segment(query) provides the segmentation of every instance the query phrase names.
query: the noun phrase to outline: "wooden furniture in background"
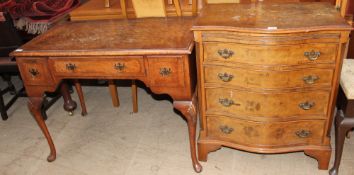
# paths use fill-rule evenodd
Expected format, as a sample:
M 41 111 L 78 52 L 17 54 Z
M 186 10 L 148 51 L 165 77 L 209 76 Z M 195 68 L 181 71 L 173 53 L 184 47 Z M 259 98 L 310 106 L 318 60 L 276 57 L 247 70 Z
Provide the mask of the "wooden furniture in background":
M 16 73 L 18 73 L 18 70 L 16 62 L 10 57 L 0 57 L 0 75 L 3 81 L 7 82 L 7 87 L 3 89 L 2 90 L 0 86 L 0 113 L 3 120 L 7 120 L 8 118 L 7 110 L 11 107 L 20 95 L 21 95 L 24 91 L 23 87 L 18 90 L 17 91 L 11 80 L 11 74 Z M 9 101 L 5 103 L 3 96 L 7 93 L 13 94 Z
M 200 161 L 206 161 L 208 153 L 224 146 L 257 153 L 278 153 L 302 151 L 318 160 L 319 169 L 327 169 L 331 155 L 330 134 L 342 61 L 347 47 L 349 33 L 351 28 L 342 17 L 338 14 L 333 6 L 327 3 L 289 3 L 283 4 L 265 3 L 255 4 L 209 4 L 202 10 L 193 27 L 197 49 L 198 91 L 201 121 L 200 136 L 198 142 L 198 157 Z
M 335 159 L 334 164 L 329 174 L 332 175 L 338 175 L 338 172 L 341 160 L 345 138 L 347 133 L 351 131 L 354 127 L 354 89 L 353 85 L 354 81 L 354 59 L 345 59 L 343 63 L 343 67 L 341 75 L 340 84 L 340 88 L 337 101 L 337 114 L 335 120 Z
M 105 5 L 104 0 L 89 0 L 83 4 L 79 7 L 71 12 L 70 13 L 70 19 L 71 21 L 90 20 L 111 19 L 120 19 L 124 18 L 124 16 L 122 12 L 120 4 L 120 0 L 111 0 L 110 2 L 110 6 L 109 8 L 105 7 Z
M 354 2 L 350 0 L 337 0 L 336 2 L 336 6 L 340 11 L 343 17 L 344 16 L 350 24 L 354 27 L 354 23 L 353 19 L 354 13 Z M 348 53 L 348 58 L 354 58 L 354 32 L 352 32 L 350 36 L 351 40 L 350 38 Z
M 190 18 L 152 18 L 129 20 L 112 20 L 77 22 L 66 23 L 53 29 L 29 42 L 12 54 L 16 57 L 29 99 L 29 108 L 46 138 L 50 148 L 50 154 L 47 161 L 54 161 L 56 157 L 56 150 L 52 139 L 40 112 L 40 107 L 43 100 L 43 93 L 47 91 L 54 91 L 63 79 L 135 79 L 140 80 L 155 93 L 170 95 L 173 100 L 173 106 L 183 114 L 187 121 L 188 125 L 191 156 L 194 168 L 198 173 L 202 169 L 196 158 L 195 136 L 196 132 L 196 98 L 194 94 L 196 82 L 195 59 L 190 56 L 194 47 L 193 34 L 190 30 L 194 19 Z
M 105 0 L 105 7 L 108 8 L 111 6 L 110 1 L 111 0 Z
M 111 0 L 110 3 L 111 6 L 109 8 L 105 8 L 103 0 L 90 0 L 85 3 L 70 13 L 71 19 L 73 21 L 86 20 L 109 19 L 121 19 L 126 17 L 131 18 L 136 18 L 135 12 L 132 0 Z M 189 16 L 196 15 L 198 10 L 197 5 L 197 0 L 161 0 L 164 2 L 164 6 L 167 16 Z M 145 2 L 144 0 L 140 2 Z M 150 1 L 145 1 L 148 2 Z
M 13 57 L 9 57 L 9 53 L 21 46 L 25 42 L 23 38 L 19 34 L 13 24 L 13 21 L 9 14 L 5 13 L 1 13 L 3 18 L 0 22 L 0 31 L 1 35 L 0 40 L 0 78 L 8 85 L 4 89 L 0 89 L 0 112 L 2 120 L 7 120 L 8 116 L 7 112 L 10 107 L 14 104 L 19 97 L 25 97 L 26 95 L 23 86 L 16 88 L 12 82 L 12 76 L 19 76 L 19 72 L 18 67 L 14 58 Z M 50 94 L 46 94 L 46 96 L 44 99 L 44 103 L 41 109 L 43 119 L 47 119 L 46 110 L 50 108 L 61 96 L 59 93 L 54 93 Z M 10 99 L 5 102 L 3 95 L 8 94 L 12 95 Z M 49 100 L 47 100 L 48 95 L 49 96 L 53 97 Z

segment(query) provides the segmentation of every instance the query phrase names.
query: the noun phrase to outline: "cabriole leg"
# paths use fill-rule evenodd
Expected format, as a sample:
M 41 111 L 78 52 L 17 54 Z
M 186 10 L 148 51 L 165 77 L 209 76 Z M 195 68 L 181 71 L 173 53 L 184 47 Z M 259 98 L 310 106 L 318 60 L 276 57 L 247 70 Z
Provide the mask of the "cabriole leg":
M 196 98 L 194 97 L 192 101 L 176 101 L 173 103 L 174 107 L 175 108 L 181 112 L 186 119 L 187 121 L 189 134 L 190 150 L 193 167 L 195 171 L 199 173 L 200 172 L 202 171 L 202 167 L 198 161 L 196 155 L 196 129 L 197 119 L 196 102 Z
M 41 96 L 39 97 L 29 97 L 28 106 L 28 107 L 30 111 L 43 133 L 46 138 L 50 148 L 50 153 L 47 159 L 49 163 L 55 160 L 56 158 L 56 152 L 55 147 L 49 132 L 43 118 L 41 110 L 42 109 L 43 97 Z

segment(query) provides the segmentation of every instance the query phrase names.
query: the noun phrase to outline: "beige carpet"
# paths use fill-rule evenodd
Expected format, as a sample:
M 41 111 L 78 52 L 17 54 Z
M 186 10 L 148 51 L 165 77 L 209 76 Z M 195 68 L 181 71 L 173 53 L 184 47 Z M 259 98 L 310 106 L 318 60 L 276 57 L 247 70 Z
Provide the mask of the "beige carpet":
M 191 165 L 186 122 L 177 114 L 173 111 L 171 103 L 167 100 L 156 101 L 143 89 L 139 88 L 139 113 L 131 114 L 132 108 L 130 92 L 130 88 L 124 87 L 119 87 L 119 97 L 122 105 L 118 108 L 113 108 L 107 87 L 84 87 L 85 96 L 89 115 L 81 118 L 79 107 L 75 112 L 74 116 L 69 116 L 62 108 L 62 100 L 58 101 L 48 112 L 49 117 L 46 122 L 54 140 L 57 151 L 57 160 L 51 163 L 46 162 L 49 149 L 46 141 L 37 125 L 27 109 L 25 98 L 20 98 L 10 110 L 8 121 L 0 121 L 0 175 L 116 175 L 190 175 L 195 174 Z M 218 151 L 209 154 L 208 162 L 202 162 L 203 170 L 202 175 L 313 175 L 327 175 L 328 171 L 317 170 L 317 161 L 301 153 L 266 155 L 249 153 L 227 148 L 223 148 Z M 354 175 L 354 139 L 346 140 L 340 173 L 342 175 Z M 77 99 L 76 93 L 72 97 Z M 334 163 L 332 159 L 330 166 Z

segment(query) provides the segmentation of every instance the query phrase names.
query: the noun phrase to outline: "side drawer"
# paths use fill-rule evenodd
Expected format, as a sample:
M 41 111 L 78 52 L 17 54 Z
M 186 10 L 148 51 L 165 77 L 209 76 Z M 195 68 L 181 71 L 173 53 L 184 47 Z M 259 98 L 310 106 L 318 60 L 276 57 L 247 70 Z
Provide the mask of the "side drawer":
M 294 70 L 275 71 L 269 70 L 255 70 L 249 69 L 235 68 L 223 66 L 211 66 L 207 65 L 209 66 L 204 66 L 205 83 L 211 83 L 220 84 L 224 86 L 235 86 L 247 88 L 262 88 L 266 89 L 277 88 L 292 88 L 315 87 L 331 87 L 333 75 L 333 69 L 319 69 L 313 68 Z
M 184 87 L 185 85 L 185 65 L 184 67 L 185 56 L 149 56 L 147 57 L 148 61 L 148 71 L 150 83 L 151 86 L 160 87 L 158 86 L 165 87 Z
M 30 58 L 18 57 L 16 60 L 23 80 L 25 84 L 32 85 L 44 85 L 53 84 L 53 80 L 49 70 L 48 67 L 47 58 Z
M 227 114 L 233 116 L 251 116 L 267 118 L 287 118 L 296 116 L 305 115 L 309 117 L 320 116 L 324 118 L 327 113 L 328 106 L 330 95 L 330 91 L 318 90 L 291 92 L 284 91 L 284 92 L 273 91 L 269 92 L 253 92 L 245 90 L 238 90 L 227 88 L 205 88 L 206 100 L 206 114 Z
M 234 143 L 243 145 L 258 146 L 290 146 L 309 145 L 313 144 L 316 145 L 320 144 L 323 136 L 325 124 L 325 120 L 306 120 L 300 121 L 278 122 L 268 123 L 247 121 L 243 120 L 239 120 L 221 116 L 215 116 L 211 117 L 207 117 L 208 138 L 213 139 L 222 140 Z
M 270 45 L 252 45 L 233 43 L 203 42 L 204 48 L 204 61 L 208 62 L 211 61 L 221 61 L 227 63 L 235 63 L 233 64 L 241 63 L 253 65 L 296 65 L 303 64 L 326 63 L 335 63 L 336 54 L 338 45 L 330 43 L 320 44 L 309 44 L 287 45 L 276 45 L 278 46 Z
M 48 60 L 53 69 L 55 74 L 61 76 L 69 77 L 73 76 L 74 77 L 78 76 L 83 77 L 98 76 L 145 76 L 144 60 L 142 56 L 117 56 L 113 57 L 100 57 L 96 58 L 92 57 L 73 57 L 69 58 L 67 57 L 63 58 L 59 57 L 53 57 Z

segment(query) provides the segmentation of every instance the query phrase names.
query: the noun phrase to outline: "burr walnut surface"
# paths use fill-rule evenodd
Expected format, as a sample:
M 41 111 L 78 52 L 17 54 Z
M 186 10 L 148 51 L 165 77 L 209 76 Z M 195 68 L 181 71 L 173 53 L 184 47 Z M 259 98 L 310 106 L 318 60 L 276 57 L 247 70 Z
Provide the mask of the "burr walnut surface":
M 233 4 L 210 4 L 202 9 L 197 20 L 192 30 L 225 30 L 248 31 L 254 32 L 259 31 L 273 33 L 277 33 L 289 30 L 293 32 L 297 31 L 328 30 L 336 29 L 341 30 L 350 30 L 350 26 L 346 22 L 336 11 L 330 3 L 310 2 L 304 2 L 299 5 L 296 3 L 255 3 Z
M 71 22 L 59 25 L 46 33 L 36 38 L 29 43 L 22 46 L 20 52 L 14 52 L 14 56 L 45 56 L 96 55 L 136 55 L 149 53 L 170 54 L 188 54 L 192 52 L 193 34 L 190 30 L 194 17 L 189 17 L 179 18 L 151 18 L 124 20 L 81 21 L 79 22 Z

